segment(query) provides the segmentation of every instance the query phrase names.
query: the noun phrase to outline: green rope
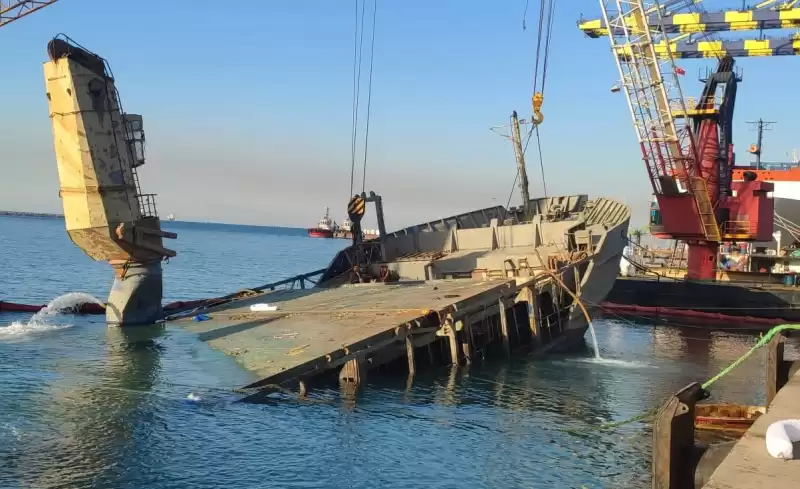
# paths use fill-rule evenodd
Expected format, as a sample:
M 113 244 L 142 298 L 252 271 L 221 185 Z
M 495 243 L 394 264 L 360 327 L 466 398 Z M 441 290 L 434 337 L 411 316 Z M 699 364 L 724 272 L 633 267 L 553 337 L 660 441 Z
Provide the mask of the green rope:
M 787 330 L 800 330 L 800 324 L 785 324 L 776 326 L 769 330 L 766 334 L 762 335 L 753 347 L 723 370 L 719 373 L 701 385 L 704 390 L 723 377 L 752 355 L 756 351 L 770 342 L 775 335 Z M 564 429 L 563 431 L 573 434 L 580 434 L 587 431 L 607 431 L 621 426 L 648 419 L 656 414 L 660 408 L 659 406 L 627 419 L 615 422 L 604 423 L 597 426 L 581 429 Z
M 785 324 L 771 328 L 766 334 L 761 336 L 756 344 L 747 352 L 718 374 L 702 384 L 702 388 L 706 389 L 718 380 L 724 376 L 740 364 L 754 353 L 755 351 L 769 343 L 775 335 L 787 330 L 800 330 L 800 324 Z

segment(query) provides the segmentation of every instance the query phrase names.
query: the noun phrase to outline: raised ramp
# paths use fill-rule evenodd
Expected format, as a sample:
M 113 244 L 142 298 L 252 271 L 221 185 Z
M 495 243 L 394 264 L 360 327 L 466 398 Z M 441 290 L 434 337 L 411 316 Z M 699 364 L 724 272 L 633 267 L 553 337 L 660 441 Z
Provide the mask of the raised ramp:
M 194 322 L 191 317 L 170 322 L 194 332 L 212 347 L 236 358 L 241 365 L 263 379 L 245 388 L 293 385 L 337 368 L 354 359 L 367 362 L 367 368 L 406 354 L 408 337 L 413 347 L 422 346 L 435 340 L 437 331 L 448 316 L 461 316 L 465 313 L 486 314 L 492 310 L 496 315 L 501 299 L 510 307 L 517 292 L 515 280 L 502 279 L 481 281 L 464 279 L 386 284 L 381 283 L 348 285 L 330 289 L 320 288 L 269 292 L 201 311 L 212 319 Z M 250 306 L 256 303 L 267 303 L 279 306 L 276 312 L 250 312 Z

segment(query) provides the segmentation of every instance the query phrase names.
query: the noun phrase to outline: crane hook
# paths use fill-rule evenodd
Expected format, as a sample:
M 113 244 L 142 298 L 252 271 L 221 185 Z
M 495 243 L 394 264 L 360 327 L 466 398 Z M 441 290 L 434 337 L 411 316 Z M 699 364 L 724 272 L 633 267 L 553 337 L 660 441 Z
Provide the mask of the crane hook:
M 532 110 L 533 108 L 532 122 L 535 127 L 542 123 L 544 118 L 540 110 L 543 102 L 543 96 L 541 92 L 536 92 L 532 97 Z

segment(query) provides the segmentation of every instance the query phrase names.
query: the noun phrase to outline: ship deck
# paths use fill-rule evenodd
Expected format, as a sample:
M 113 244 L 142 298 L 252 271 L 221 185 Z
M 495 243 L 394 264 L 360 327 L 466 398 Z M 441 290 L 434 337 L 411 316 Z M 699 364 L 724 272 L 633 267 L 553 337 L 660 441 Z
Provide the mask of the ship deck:
M 245 368 L 262 379 L 244 388 L 290 387 L 341 367 L 352 360 L 368 363 L 367 369 L 407 354 L 407 349 L 428 345 L 440 338 L 435 335 L 447 318 L 461 318 L 470 313 L 474 319 L 498 312 L 499 306 L 512 307 L 519 288 L 514 279 L 474 280 L 463 279 L 420 282 L 379 283 L 347 285 L 330 289 L 320 288 L 272 291 L 234 301 L 227 304 L 195 312 L 192 316 L 170 321 L 194 333 L 213 348 L 232 356 Z M 278 306 L 275 312 L 252 312 L 249 307 L 257 302 Z M 209 316 L 207 320 L 197 321 L 192 318 L 199 313 Z

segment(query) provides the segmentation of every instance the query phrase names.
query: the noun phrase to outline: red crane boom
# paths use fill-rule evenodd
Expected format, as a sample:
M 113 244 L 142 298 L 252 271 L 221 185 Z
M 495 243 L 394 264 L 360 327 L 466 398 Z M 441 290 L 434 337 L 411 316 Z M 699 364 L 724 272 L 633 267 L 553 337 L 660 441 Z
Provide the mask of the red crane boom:
M 8 1 L 0 0 L 0 27 L 1 27 L 30 14 L 50 5 L 59 0 L 36 0 Z

